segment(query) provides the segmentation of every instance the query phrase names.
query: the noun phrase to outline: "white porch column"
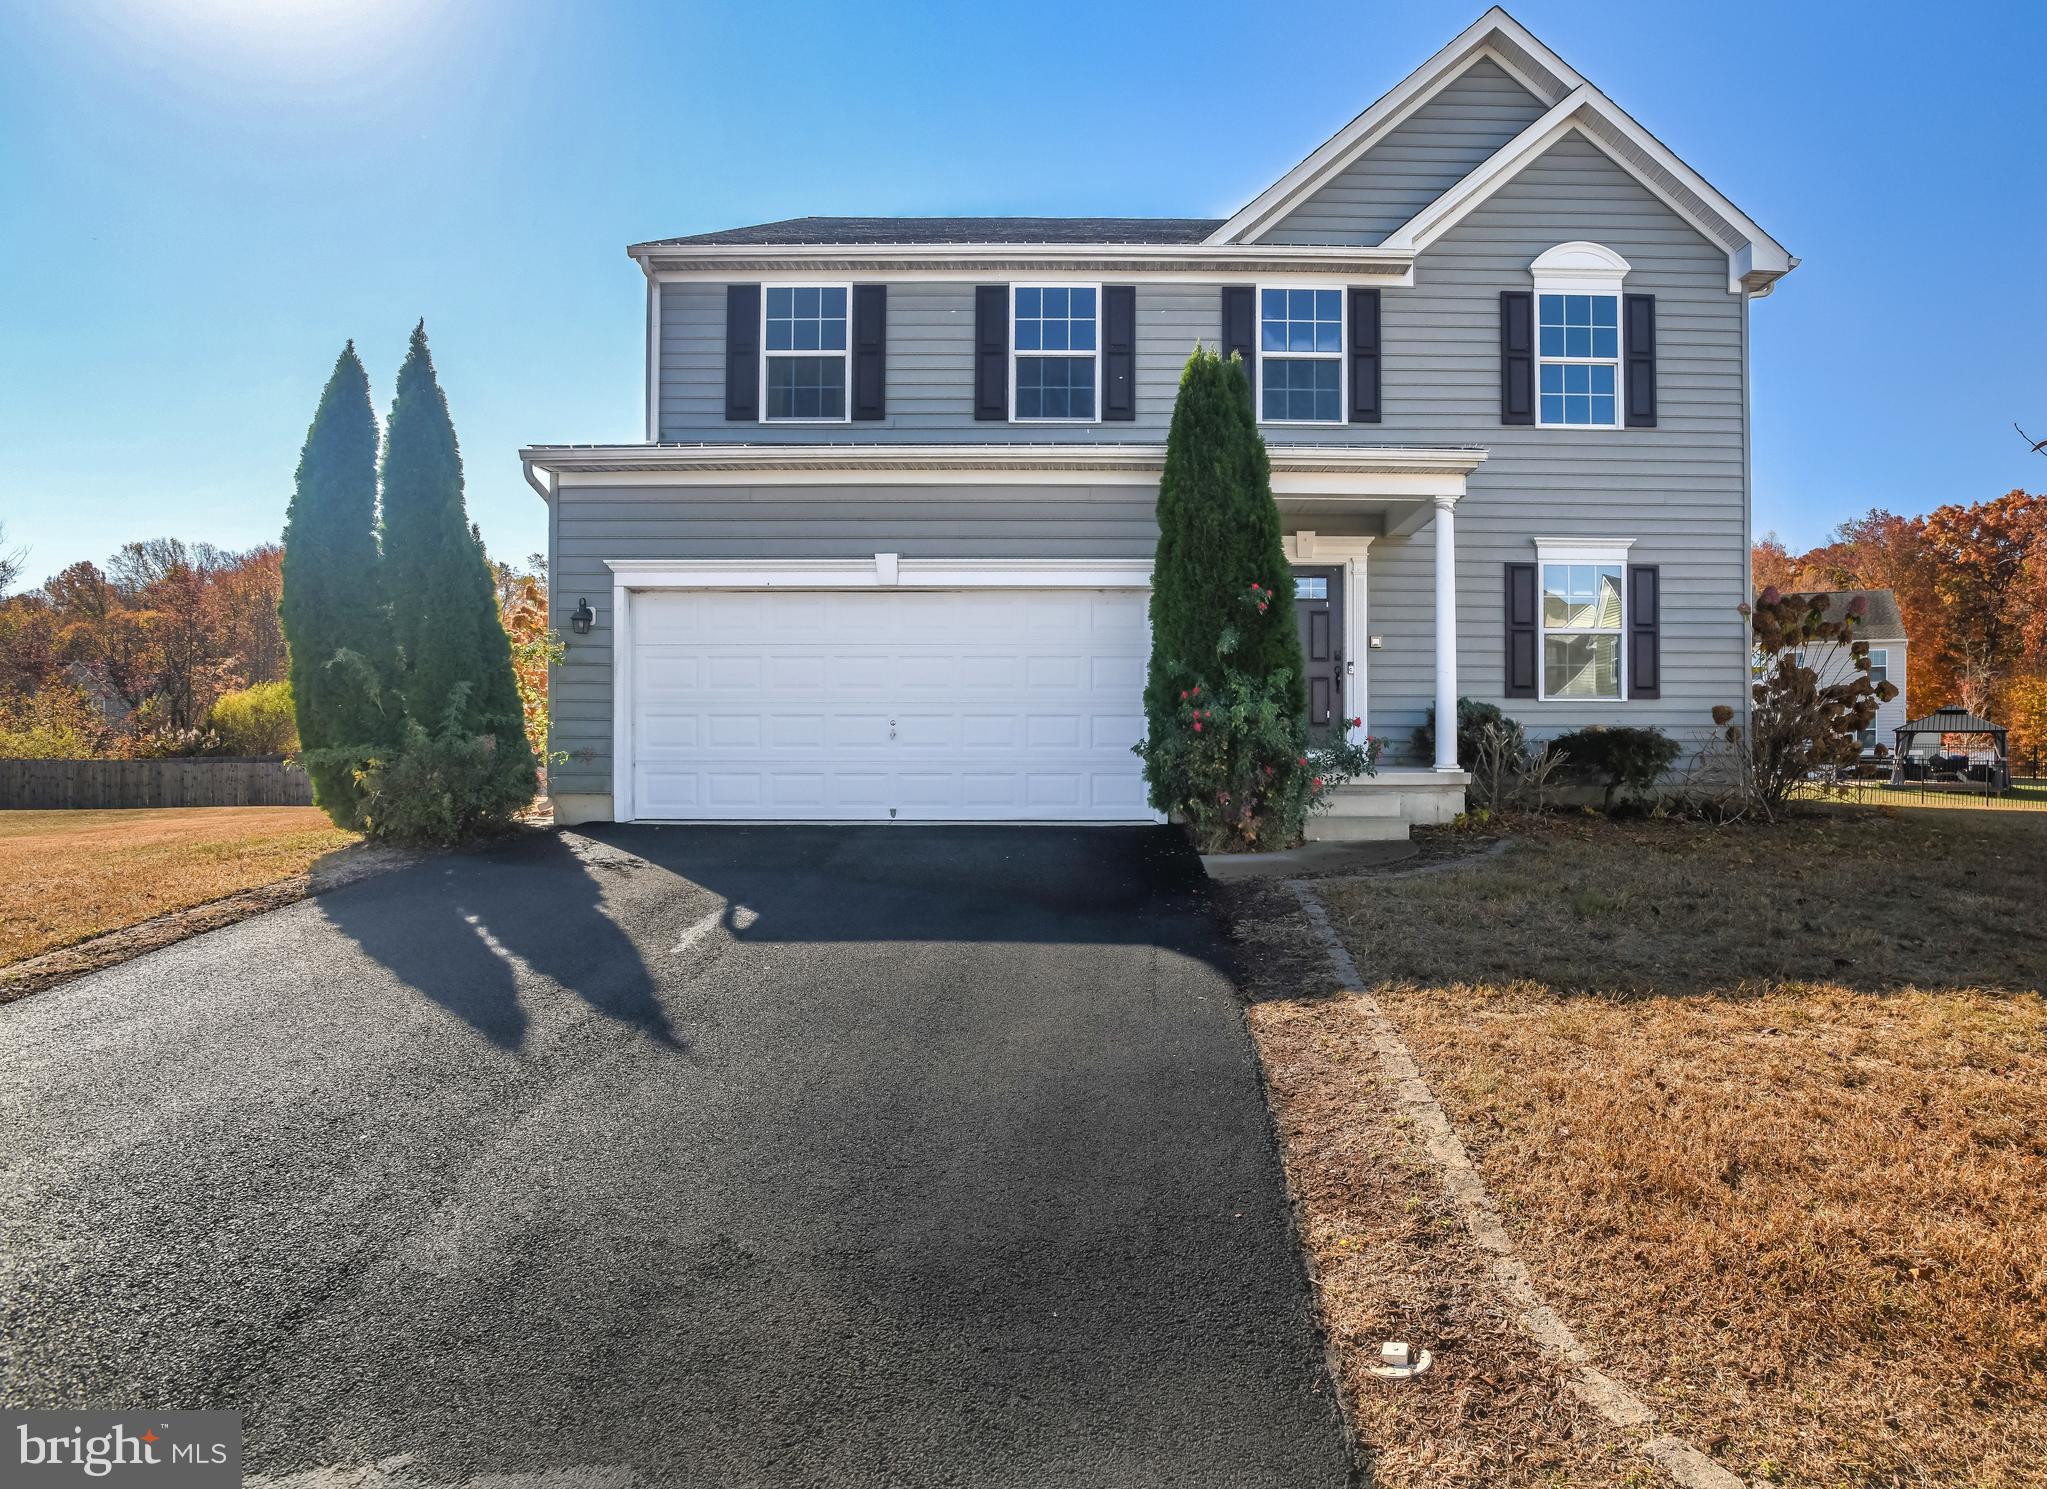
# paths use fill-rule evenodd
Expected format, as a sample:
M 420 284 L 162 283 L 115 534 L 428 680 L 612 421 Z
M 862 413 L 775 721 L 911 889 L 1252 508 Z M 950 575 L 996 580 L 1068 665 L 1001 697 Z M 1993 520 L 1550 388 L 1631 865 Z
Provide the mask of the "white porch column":
M 1445 771 L 1457 770 L 1457 702 L 1458 694 L 1456 649 L 1457 601 L 1454 535 L 1454 496 L 1435 497 L 1435 639 L 1436 651 L 1435 692 L 1436 696 L 1435 769 Z

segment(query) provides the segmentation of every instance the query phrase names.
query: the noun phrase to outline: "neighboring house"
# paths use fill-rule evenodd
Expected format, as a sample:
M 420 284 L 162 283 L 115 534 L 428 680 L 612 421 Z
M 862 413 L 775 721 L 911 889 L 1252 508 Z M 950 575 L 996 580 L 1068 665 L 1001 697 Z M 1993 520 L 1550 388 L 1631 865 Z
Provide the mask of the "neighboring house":
M 1351 793 L 1330 833 L 1379 833 L 1462 805 L 1451 730 L 1438 731 L 1438 759 L 1402 760 L 1427 710 L 1466 694 L 1500 703 L 1540 737 L 1596 722 L 1650 725 L 1700 740 L 1716 704 L 1747 705 L 1749 310 L 1797 261 L 1726 198 L 1518 23 L 1494 9 L 1230 219 L 801 218 L 632 246 L 647 283 L 646 444 L 526 448 L 527 474 L 549 503 L 554 614 L 588 599 L 596 617 L 554 677 L 554 790 L 559 819 L 1132 820 L 1150 816 L 1137 759 L 1156 488 L 1180 367 L 1196 342 L 1237 352 L 1250 370 L 1297 582 L 1316 724 L 1359 716 L 1404 765 Z
M 1827 600 L 1826 619 L 1837 623 L 1845 618 L 1857 597 L 1867 600 L 1866 613 L 1851 633 L 1854 641 L 1868 643 L 1871 682 L 1891 682 L 1899 691 L 1893 700 L 1879 705 L 1875 724 L 1862 732 L 1863 754 L 1874 755 L 1880 745 L 1886 755 L 1895 748 L 1895 730 L 1913 717 L 1908 709 L 1907 639 L 1900 609 L 1893 592 L 1887 589 L 1821 592 Z M 1803 665 L 1812 666 L 1823 686 L 1847 680 L 1854 670 L 1849 648 L 1832 643 L 1795 654 Z M 1920 747 L 1930 749 L 1939 743 L 1931 738 Z

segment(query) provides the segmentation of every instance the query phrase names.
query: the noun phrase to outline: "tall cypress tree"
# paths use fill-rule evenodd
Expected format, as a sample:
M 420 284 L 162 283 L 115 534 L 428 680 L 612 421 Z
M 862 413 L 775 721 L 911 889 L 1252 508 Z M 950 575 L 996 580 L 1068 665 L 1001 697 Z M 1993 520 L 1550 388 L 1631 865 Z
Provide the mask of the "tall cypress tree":
M 460 455 L 446 400 L 436 378 L 422 322 L 416 326 L 397 380 L 382 467 L 382 546 L 385 587 L 399 657 L 394 676 L 408 716 L 431 731 L 439 729 L 457 684 L 469 684 L 462 724 L 467 733 L 494 735 L 500 760 L 517 757 L 530 784 L 536 768 L 523 730 L 523 716 L 507 637 L 497 613 L 493 581 L 485 555 L 466 518 Z
M 1184 368 L 1171 425 L 1157 503 L 1158 537 L 1150 601 L 1152 651 L 1144 702 L 1152 739 L 1161 738 L 1163 724 L 1180 706 L 1180 692 L 1199 683 L 1220 684 L 1225 663 L 1219 644 L 1226 627 L 1239 638 L 1227 658 L 1227 668 L 1256 678 L 1288 674 L 1287 701 L 1293 715 L 1306 718 L 1304 667 L 1292 601 L 1292 578 L 1271 487 L 1269 459 L 1254 418 L 1249 386 L 1241 360 L 1198 347 Z M 1253 583 L 1273 598 L 1262 612 L 1244 599 Z
M 374 746 L 388 741 L 393 729 L 365 688 L 329 664 L 339 651 L 355 652 L 376 672 L 389 668 L 390 646 L 378 580 L 376 529 L 378 435 L 366 373 L 351 340 L 340 354 L 319 401 L 299 462 L 285 526 L 280 617 L 291 655 L 290 678 L 301 744 L 306 751 Z M 353 825 L 357 807 L 350 771 L 338 762 L 307 760 L 316 802 L 340 825 Z

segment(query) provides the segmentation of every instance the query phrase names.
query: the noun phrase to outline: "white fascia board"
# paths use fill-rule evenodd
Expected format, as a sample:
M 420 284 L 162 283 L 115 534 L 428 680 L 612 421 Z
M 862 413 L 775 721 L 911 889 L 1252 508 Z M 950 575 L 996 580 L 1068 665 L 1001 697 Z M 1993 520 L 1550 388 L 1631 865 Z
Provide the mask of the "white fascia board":
M 922 559 L 879 553 L 870 558 L 769 560 L 765 559 L 605 560 L 617 586 L 630 590 L 669 589 L 805 589 L 1148 588 L 1153 565 L 1151 559 Z
M 1711 241 L 1725 244 L 1719 225 L 1701 217 L 1693 206 L 1670 192 L 1586 123 L 1594 118 L 1616 131 L 1673 175 L 1736 231 L 1748 236 L 1748 242 L 1728 249 L 1730 294 L 1759 288 L 1749 283 L 1749 276 L 1767 274 L 1766 286 L 1795 266 L 1797 261 L 1727 200 L 1589 84 L 1581 85 L 1387 238 L 1384 245 L 1419 255 L 1568 134 L 1576 132 Z
M 1164 444 L 1097 445 L 988 443 L 975 445 L 865 445 L 536 447 L 520 451 L 525 467 L 550 472 L 556 489 L 593 486 L 630 487 L 865 485 L 914 486 L 1149 486 L 1157 483 L 1165 462 Z M 1463 494 L 1467 477 L 1488 455 L 1482 447 L 1269 446 L 1275 494 L 1417 498 Z
M 1498 6 L 1494 7 L 1423 63 L 1396 86 L 1218 228 L 1207 241 L 1216 245 L 1240 243 L 1267 229 L 1427 103 L 1481 57 L 1491 60 L 1539 99 L 1551 99 L 1551 93 L 1497 44 L 1504 40 L 1559 78 L 1566 93 L 1585 80 Z
M 821 276 L 854 277 L 867 282 L 932 282 L 1081 276 L 1209 284 L 1254 283 L 1261 278 L 1296 274 L 1366 280 L 1376 284 L 1405 287 L 1413 284 L 1411 255 L 1374 246 L 1334 245 L 947 245 L 638 245 L 631 251 L 650 280 L 657 282 L 741 276 L 759 282 L 814 282 Z

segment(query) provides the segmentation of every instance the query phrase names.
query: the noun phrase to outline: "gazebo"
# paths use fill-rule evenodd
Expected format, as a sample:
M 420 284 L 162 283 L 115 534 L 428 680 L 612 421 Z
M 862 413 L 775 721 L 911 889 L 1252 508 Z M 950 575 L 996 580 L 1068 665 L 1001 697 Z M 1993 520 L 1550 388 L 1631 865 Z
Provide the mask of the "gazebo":
M 1962 707 L 1949 705 L 1919 719 L 1910 721 L 1895 730 L 1892 782 L 1899 785 L 1907 780 L 1907 757 L 1914 738 L 1919 735 L 1973 734 L 1986 735 L 1992 739 L 1995 759 L 1988 765 L 1985 783 L 1990 790 L 2000 792 L 2009 788 L 2010 778 L 2006 729 Z

